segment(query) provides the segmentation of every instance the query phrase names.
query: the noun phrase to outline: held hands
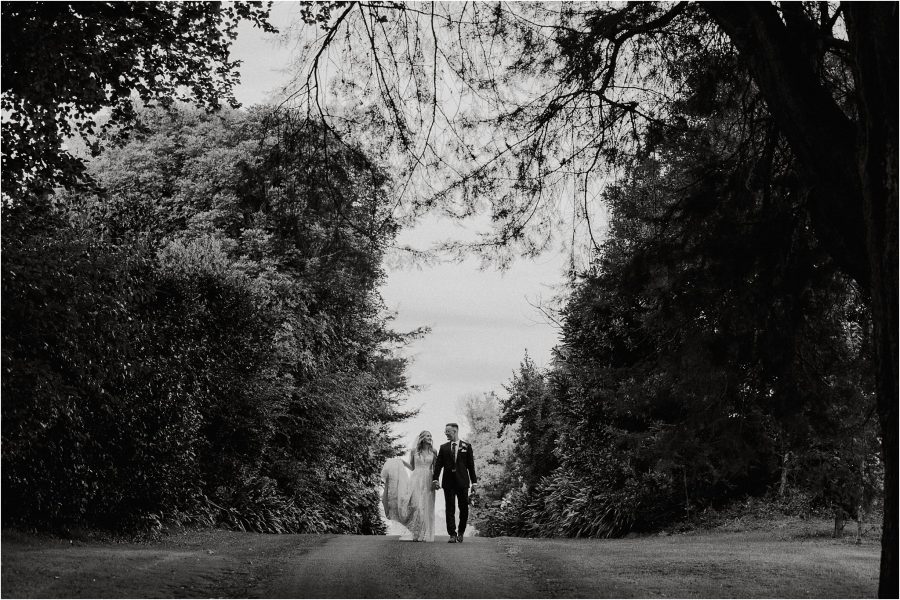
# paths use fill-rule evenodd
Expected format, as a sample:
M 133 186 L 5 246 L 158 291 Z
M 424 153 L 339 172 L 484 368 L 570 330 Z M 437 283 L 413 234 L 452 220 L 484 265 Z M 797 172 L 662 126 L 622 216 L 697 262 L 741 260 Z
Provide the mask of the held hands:
M 437 490 L 440 489 L 440 484 L 438 480 L 433 480 L 432 483 L 432 488 L 433 490 Z

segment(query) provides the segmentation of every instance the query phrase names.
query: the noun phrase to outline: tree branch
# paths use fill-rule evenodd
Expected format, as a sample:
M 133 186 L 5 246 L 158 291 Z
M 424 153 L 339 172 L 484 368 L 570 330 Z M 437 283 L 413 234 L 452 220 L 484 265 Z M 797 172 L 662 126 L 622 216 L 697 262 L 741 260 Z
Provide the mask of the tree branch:
M 703 4 L 704 8 L 726 33 L 748 64 L 750 72 L 767 102 L 769 110 L 797 156 L 806 182 L 812 192 L 810 210 L 817 233 L 835 261 L 867 291 L 869 275 L 858 168 L 856 161 L 856 133 L 853 124 L 837 105 L 803 57 L 803 53 L 782 22 L 775 7 L 768 3 L 737 3 L 711 2 Z

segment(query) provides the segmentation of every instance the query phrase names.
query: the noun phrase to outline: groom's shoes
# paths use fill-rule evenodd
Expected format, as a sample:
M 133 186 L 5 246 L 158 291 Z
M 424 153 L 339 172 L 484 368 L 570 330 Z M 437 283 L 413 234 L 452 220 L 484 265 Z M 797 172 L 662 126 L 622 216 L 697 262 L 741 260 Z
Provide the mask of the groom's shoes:
M 458 535 L 456 539 L 457 543 L 463 543 L 463 537 L 460 533 L 460 535 Z
M 450 538 L 448 541 L 448 543 L 457 543 L 458 539 L 457 536 L 450 536 Z

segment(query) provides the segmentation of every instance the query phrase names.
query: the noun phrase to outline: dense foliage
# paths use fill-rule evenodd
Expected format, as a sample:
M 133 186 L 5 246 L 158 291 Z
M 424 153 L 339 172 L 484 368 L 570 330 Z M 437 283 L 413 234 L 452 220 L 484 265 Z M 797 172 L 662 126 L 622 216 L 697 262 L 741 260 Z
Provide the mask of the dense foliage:
M 608 187 L 604 196 L 611 210 L 610 232 L 591 268 L 572 282 L 556 364 L 546 373 L 537 373 L 527 359 L 510 383 L 501 420 L 520 426 L 515 453 L 525 463 L 519 474 L 523 489 L 512 488 L 489 519 L 493 532 L 523 535 L 607 536 L 660 527 L 749 495 L 801 493 L 840 516 L 854 514 L 879 494 L 881 473 L 875 429 L 870 317 L 858 287 L 843 274 L 816 237 L 802 190 L 795 177 L 795 158 L 772 127 L 763 108 L 747 109 L 755 91 L 741 75 L 732 52 L 711 52 L 703 63 L 680 63 L 695 94 L 679 108 L 682 128 L 651 129 L 620 184 Z
M 381 258 L 396 231 L 385 189 L 386 177 L 358 151 L 334 143 L 294 114 L 266 109 L 210 115 L 188 110 L 143 112 L 131 140 L 111 148 L 88 166 L 100 191 L 60 193 L 45 202 L 26 202 L 4 209 L 2 283 L 3 521 L 53 527 L 75 524 L 117 528 L 177 522 L 223 525 L 260 531 L 381 533 L 376 486 L 380 463 L 395 453 L 389 425 L 407 416 L 397 409 L 407 389 L 403 360 L 393 352 L 406 338 L 390 331 L 377 289 L 383 275 Z

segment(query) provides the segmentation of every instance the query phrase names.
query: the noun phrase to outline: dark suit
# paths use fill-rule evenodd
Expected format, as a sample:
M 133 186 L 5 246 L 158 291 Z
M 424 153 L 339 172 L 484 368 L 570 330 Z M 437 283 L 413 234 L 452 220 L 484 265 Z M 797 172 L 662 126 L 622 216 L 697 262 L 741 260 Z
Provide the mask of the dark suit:
M 445 497 L 447 532 L 450 536 L 463 535 L 466 528 L 468 513 L 468 489 L 471 484 L 477 483 L 472 446 L 467 442 L 460 440 L 457 447 L 455 462 L 450 442 L 441 445 L 435 462 L 433 479 L 440 481 Z M 457 502 L 459 506 L 459 525 L 458 530 L 455 523 L 455 510 Z M 442 470 L 444 475 L 442 481 L 440 477 Z

